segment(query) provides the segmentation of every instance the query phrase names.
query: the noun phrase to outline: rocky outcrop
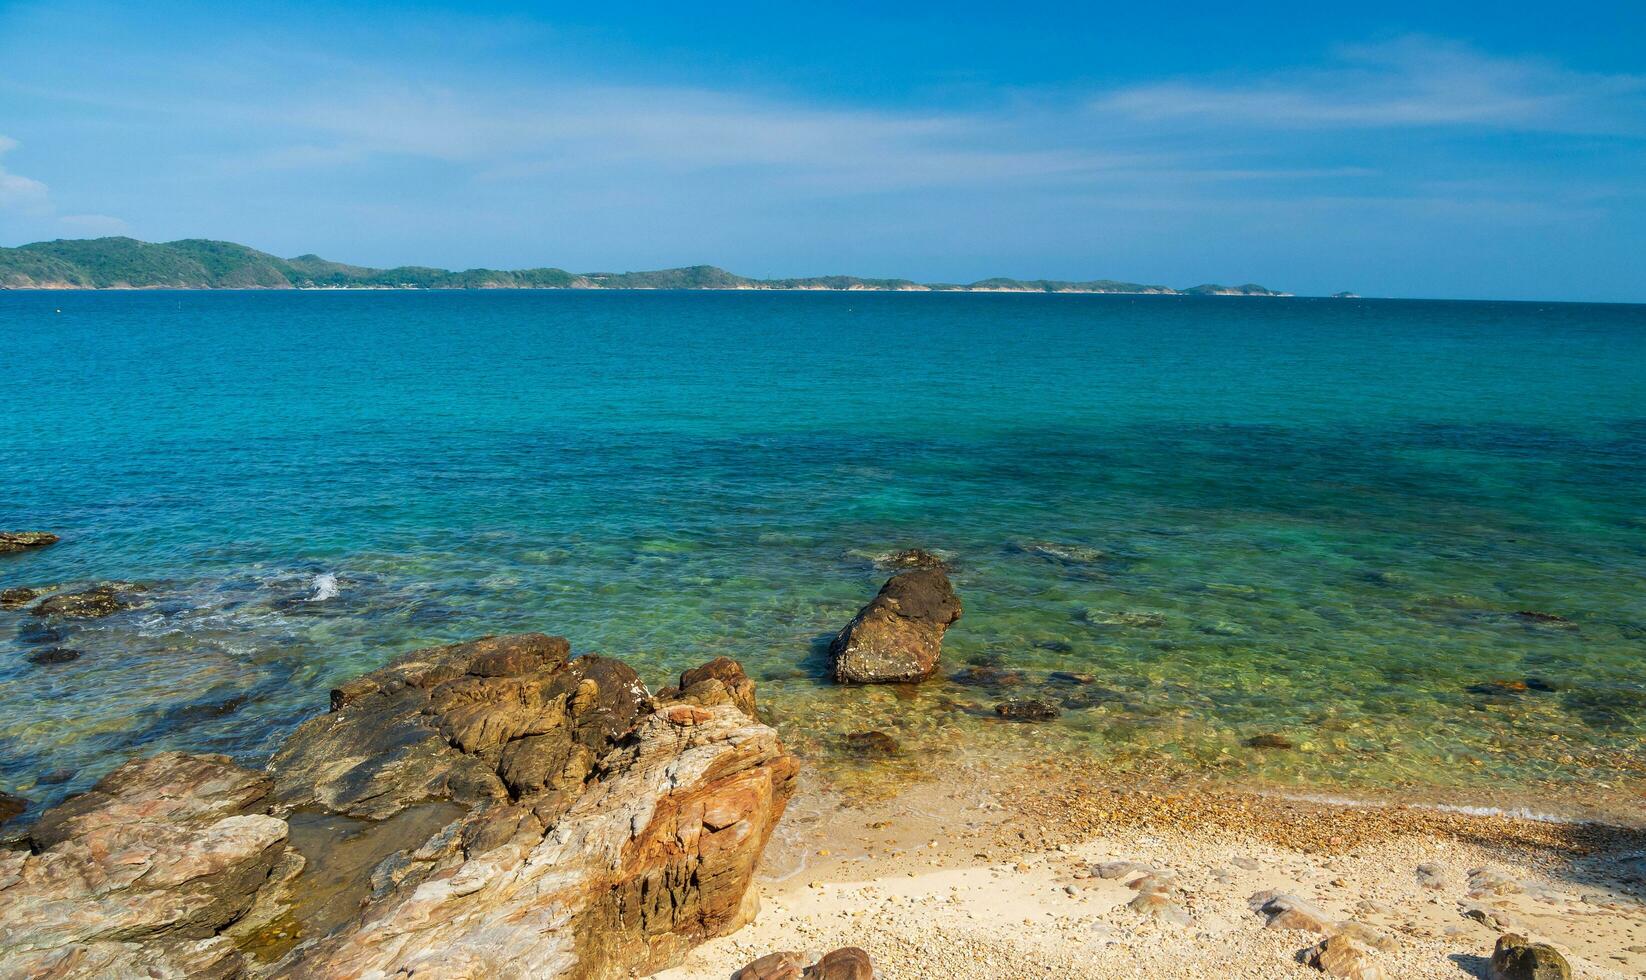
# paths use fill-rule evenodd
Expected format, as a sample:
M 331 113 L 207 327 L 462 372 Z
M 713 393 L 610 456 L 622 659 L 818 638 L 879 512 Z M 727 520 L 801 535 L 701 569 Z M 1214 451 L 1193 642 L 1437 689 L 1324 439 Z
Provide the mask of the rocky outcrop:
M 31 851 L 0 851 L 0 973 L 9 976 L 99 976 L 226 977 L 242 975 L 245 960 L 225 933 L 260 906 L 274 903 L 281 884 L 301 869 L 301 860 L 287 845 L 287 823 L 268 814 L 269 779 L 234 765 L 225 757 L 166 753 L 130 762 L 104 778 L 92 790 L 46 812 L 27 834 Z
M 476 809 L 414 852 L 386 862 L 377 872 L 381 885 L 356 923 L 291 953 L 274 971 L 276 976 L 403 975 L 612 978 L 661 969 L 701 940 L 737 929 L 757 909 L 750 885 L 760 855 L 792 792 L 798 766 L 770 729 L 745 715 L 722 680 L 724 664 L 670 700 L 653 701 L 622 664 L 600 658 L 565 659 L 564 640 L 529 635 L 481 641 L 417 654 L 334 693 L 334 714 L 303 726 L 273 765 L 282 801 L 381 813 L 415 799 L 444 798 L 475 803 Z M 380 727 L 405 751 L 386 768 L 349 745 L 356 737 L 378 744 Z
M 34 616 L 76 619 L 101 618 L 126 609 L 133 608 L 139 603 L 135 594 L 144 590 L 142 586 L 126 583 L 104 583 L 82 591 L 54 595 L 40 602 L 30 610 Z
M 6 554 L 20 552 L 26 550 L 48 546 L 61 540 L 57 535 L 45 532 L 0 532 L 0 554 Z
M 1555 948 L 1545 943 L 1534 942 L 1522 935 L 1511 933 L 1499 936 L 1490 961 L 1491 980 L 1571 980 L 1572 970 L 1566 958 Z
M 876 975 L 869 955 L 862 949 L 855 947 L 842 947 L 825 955 L 810 966 L 804 965 L 806 957 L 801 953 L 789 951 L 775 952 L 757 959 L 733 974 L 732 980 L 874 980 Z
M 836 681 L 851 683 L 888 683 L 921 681 L 932 675 L 939 664 L 943 634 L 962 615 L 962 604 L 942 568 L 921 568 L 890 577 L 878 594 L 833 640 L 830 649 Z
M 798 765 L 771 729 L 753 719 L 752 685 L 734 661 L 715 661 L 687 674 L 692 682 L 669 698 L 653 699 L 626 664 L 598 656 L 573 657 L 564 638 L 524 633 L 417 651 L 331 692 L 331 711 L 302 725 L 275 755 L 267 775 L 242 770 L 221 757 L 168 754 L 127 764 L 87 793 L 47 812 L 29 832 L 30 851 L 0 853 L 0 976 L 96 976 L 333 978 L 338 976 L 553 977 L 601 980 L 657 971 L 700 942 L 743 926 L 757 910 L 752 875 L 794 788 Z M 398 833 L 331 831 L 386 844 L 347 845 L 360 885 L 336 891 L 332 854 L 344 844 L 322 836 L 306 871 L 282 815 L 303 826 L 422 826 L 410 848 Z

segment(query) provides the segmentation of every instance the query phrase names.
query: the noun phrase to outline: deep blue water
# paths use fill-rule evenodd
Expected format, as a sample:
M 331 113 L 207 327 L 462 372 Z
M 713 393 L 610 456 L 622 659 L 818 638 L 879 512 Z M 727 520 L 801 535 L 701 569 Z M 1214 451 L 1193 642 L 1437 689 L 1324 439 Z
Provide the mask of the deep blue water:
M 652 684 L 719 653 L 743 659 L 788 737 L 818 758 L 845 732 L 877 726 L 943 750 L 1074 751 L 1138 772 L 1175 764 L 1234 778 L 1316 786 L 1521 787 L 1551 795 L 1631 784 L 1646 753 L 1646 306 L 1017 295 L 606 292 L 0 293 L 0 529 L 53 529 L 64 543 L 0 561 L 0 587 L 117 579 L 148 584 L 145 607 L 44 635 L 25 610 L 0 612 L 0 786 L 43 800 L 81 786 L 135 750 L 218 749 L 255 762 L 300 718 L 324 707 L 328 685 L 415 646 L 488 632 L 541 628 L 638 664 Z M 873 556 L 911 544 L 952 553 L 967 613 L 946 641 L 946 672 L 911 699 L 827 684 L 818 647 L 880 583 Z M 1066 714 L 1049 727 L 1001 724 L 988 708 L 1002 696 L 1060 697 Z M 946 676 L 979 663 L 1018 673 L 993 687 Z M 26 654 L 50 644 L 82 652 L 73 663 L 33 665 Z M 1245 738 L 1283 732 L 1297 750 L 1252 750 Z M 1054 669 L 1094 675 L 1077 693 L 1047 679 Z M 50 770 L 71 770 L 69 783 L 37 785 Z M 1481 687 L 1533 679 L 1533 691 Z

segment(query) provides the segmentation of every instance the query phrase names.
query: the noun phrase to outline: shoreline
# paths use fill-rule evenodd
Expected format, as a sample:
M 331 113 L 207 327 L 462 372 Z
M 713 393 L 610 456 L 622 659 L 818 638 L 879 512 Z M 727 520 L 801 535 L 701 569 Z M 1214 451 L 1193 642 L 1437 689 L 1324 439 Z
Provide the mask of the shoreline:
M 1248 903 L 1261 890 L 1279 890 L 1316 906 L 1339 925 L 1352 919 L 1383 945 L 1367 955 L 1390 976 L 1423 978 L 1482 977 L 1497 934 L 1511 927 L 1557 946 L 1583 977 L 1628 977 L 1646 970 L 1646 880 L 1640 875 L 1646 830 L 1587 823 L 1553 823 L 1511 815 L 1482 815 L 1387 803 L 1286 800 L 1258 793 L 1124 789 L 1046 759 L 1026 773 L 960 765 L 890 798 L 852 803 L 814 775 L 806 777 L 755 881 L 765 906 L 753 924 L 697 948 L 662 980 L 720 979 L 759 956 L 782 949 L 820 951 L 851 944 L 867 949 L 886 977 L 1088 977 L 1323 976 L 1298 960 L 1322 935 L 1309 930 L 1270 928 Z M 1141 868 L 1109 879 L 1093 870 L 1109 862 L 1135 862 Z M 1167 899 L 1139 901 L 1151 878 L 1161 883 Z

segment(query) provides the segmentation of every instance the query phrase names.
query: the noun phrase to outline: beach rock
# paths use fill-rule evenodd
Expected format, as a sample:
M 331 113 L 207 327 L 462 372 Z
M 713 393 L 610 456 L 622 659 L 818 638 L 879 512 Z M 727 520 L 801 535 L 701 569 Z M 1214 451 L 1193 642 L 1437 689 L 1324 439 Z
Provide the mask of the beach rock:
M 805 958 L 801 953 L 790 951 L 781 951 L 768 954 L 757 959 L 735 972 L 730 980 L 800 980 L 806 967 Z
M 1373 949 L 1385 952 L 1394 952 L 1399 948 L 1399 944 L 1391 934 L 1356 920 L 1348 920 L 1339 923 L 1332 928 L 1332 934 L 1345 936 Z
M 1060 707 L 1055 703 L 1040 699 L 1011 699 L 995 705 L 994 710 L 997 715 L 1006 719 L 1020 721 L 1044 721 L 1056 719 L 1061 713 Z
M 962 604 L 942 569 L 925 568 L 893 575 L 877 594 L 835 638 L 830 647 L 835 680 L 847 683 L 889 683 L 921 681 L 932 675 L 939 663 L 943 634 L 962 615 Z
M 61 540 L 57 535 L 44 532 L 0 532 L 0 554 L 6 554 L 20 552 L 25 550 L 48 546 Z
M 21 587 L 14 587 L 0 590 L 0 609 L 16 609 L 24 606 L 49 592 L 49 588 Z
M 1331 918 L 1325 911 L 1313 904 L 1293 894 L 1267 890 L 1254 893 L 1249 900 L 1249 907 L 1266 920 L 1265 927 L 1271 929 L 1288 929 L 1321 933 L 1329 933 L 1333 931 Z
M 1374 958 L 1370 950 L 1349 936 L 1335 933 L 1302 953 L 1303 962 L 1330 976 L 1345 978 L 1349 980 L 1385 980 L 1389 975 Z
M 78 619 L 99 618 L 137 606 L 137 601 L 133 593 L 142 591 L 142 587 L 124 583 L 105 583 L 79 592 L 59 594 L 45 599 L 33 607 L 31 614 L 37 617 L 52 617 Z
M 1107 880 L 1122 880 L 1135 875 L 1152 875 L 1156 872 L 1151 866 L 1138 862 L 1121 860 L 1100 863 L 1092 868 L 1093 873 L 1099 878 Z
M 538 667 L 507 679 L 506 712 L 472 681 L 473 643 L 418 654 L 343 691 L 343 713 L 373 711 L 372 703 L 420 690 L 419 723 L 441 729 L 461 755 L 502 763 L 493 780 L 506 785 L 508 746 L 519 739 L 574 736 L 591 711 L 600 715 L 593 729 L 610 748 L 570 785 L 556 777 L 491 800 L 423 846 L 367 904 L 354 922 L 288 955 L 272 972 L 277 977 L 389 976 L 614 978 L 655 973 L 702 940 L 731 932 L 751 919 L 759 903 L 749 884 L 766 843 L 792 793 L 798 766 L 769 727 L 752 723 L 720 683 L 717 700 L 611 702 L 614 696 L 589 690 L 590 681 L 604 689 L 621 675 L 577 667 L 598 657 L 556 662 L 551 652 Z M 544 648 L 547 636 L 481 641 L 492 646 Z M 560 678 L 579 678 L 562 717 L 546 707 L 562 700 Z M 444 705 L 458 692 L 479 709 L 456 714 Z M 515 708 L 529 703 L 529 734 L 507 737 L 520 728 Z M 334 793 L 299 793 L 294 799 L 327 799 Z M 402 785 L 393 778 L 376 780 L 397 791 Z M 635 712 L 625 727 L 615 722 L 630 709 Z M 311 762 L 295 769 L 284 771 L 320 772 Z M 294 741 L 314 740 L 300 730 Z
M 844 737 L 845 746 L 851 753 L 863 757 L 873 758 L 878 757 L 882 758 L 896 756 L 900 751 L 900 746 L 896 738 L 884 732 L 876 730 L 850 733 Z
M 1548 944 L 1533 942 L 1522 935 L 1511 933 L 1498 937 L 1490 962 L 1491 980 L 1570 980 L 1573 974 L 1569 963 L 1561 953 Z
M 1418 866 L 1415 870 L 1415 876 L 1419 885 L 1426 889 L 1438 891 L 1444 889 L 1445 875 L 1444 868 L 1439 865 L 1431 863 L 1426 863 Z
M 875 980 L 876 975 L 869 955 L 862 949 L 855 947 L 842 947 L 827 954 L 803 972 L 803 980 Z
M 102 779 L 88 792 L 47 811 L 27 834 L 32 851 L 0 852 L 0 960 L 17 976 L 238 976 L 243 970 L 242 954 L 222 935 L 261 903 L 274 902 L 281 887 L 301 868 L 301 860 L 287 845 L 287 824 L 268 814 L 269 779 L 234 765 L 227 757 L 166 753 L 129 762 Z
M 756 719 L 755 684 L 746 674 L 738 661 L 721 656 L 703 665 L 683 672 L 679 679 L 679 691 L 689 696 L 695 685 L 709 681 L 717 681 L 722 684 L 734 703 L 752 719 Z
M 31 652 L 25 657 L 29 662 L 38 665 L 57 665 L 74 661 L 81 656 L 80 652 L 72 649 L 53 647 Z
M 27 800 L 20 796 L 0 791 L 0 826 L 27 810 L 29 804 Z
M 1460 911 L 1463 916 L 1501 933 L 1514 930 L 1516 925 L 1512 916 L 1500 909 L 1476 902 L 1460 902 Z
M 332 712 L 304 723 L 276 752 L 269 765 L 280 804 L 290 807 L 319 805 L 331 811 L 371 819 L 385 819 L 419 802 L 443 800 L 467 806 L 547 793 L 538 808 L 567 800 L 580 789 L 597 760 L 633 727 L 649 697 L 634 671 L 619 661 L 592 655 L 570 660 L 567 640 L 534 633 L 482 639 L 412 652 L 377 671 L 348 682 L 331 693 Z

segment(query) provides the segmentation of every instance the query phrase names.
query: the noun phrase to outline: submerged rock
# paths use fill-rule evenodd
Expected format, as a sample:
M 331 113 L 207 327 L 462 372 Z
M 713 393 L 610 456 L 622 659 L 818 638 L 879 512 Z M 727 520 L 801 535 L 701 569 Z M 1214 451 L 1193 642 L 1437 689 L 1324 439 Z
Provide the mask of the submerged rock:
M 918 682 L 932 675 L 939 664 L 943 634 L 962 615 L 962 603 L 942 569 L 924 568 L 892 576 L 868 605 L 836 636 L 830 647 L 835 680 L 848 683 L 879 683 Z
M 1523 935 L 1509 933 L 1498 937 L 1490 962 L 1492 980 L 1571 980 L 1572 970 L 1566 958 L 1555 948 L 1545 943 L 1533 942 Z
M 20 796 L 0 791 L 0 826 L 27 810 L 29 804 L 27 800 Z
M 1039 699 L 1011 699 L 995 705 L 994 710 L 997 715 L 1010 720 L 1027 721 L 1044 721 L 1056 719 L 1061 713 L 1061 709 L 1055 702 Z
M 286 846 L 287 824 L 268 814 L 269 779 L 218 756 L 194 756 L 171 752 L 129 762 L 104 778 L 88 792 L 46 812 L 29 831 L 30 851 L 0 852 L 0 959 L 20 976 L 239 976 L 243 971 L 243 957 L 225 933 L 278 900 L 279 888 L 301 868 L 301 859 Z
M 845 747 L 853 754 L 864 757 L 890 757 L 899 754 L 900 746 L 896 738 L 881 730 L 848 733 L 844 738 Z
M 74 661 L 81 656 L 80 652 L 72 649 L 57 647 L 52 647 L 32 652 L 25 657 L 29 662 L 38 665 L 58 665 Z
M 25 550 L 48 546 L 61 540 L 57 535 L 45 532 L 0 532 L 0 554 L 6 554 L 20 552 Z
M 24 587 L 14 587 L 0 590 L 0 609 L 13 609 L 20 608 L 52 591 L 48 588 Z
M 1275 733 L 1264 733 L 1247 738 L 1243 743 L 1248 747 L 1264 749 L 1276 749 L 1287 750 L 1295 748 L 1295 744 L 1288 737 Z
M 945 559 L 934 553 L 918 548 L 912 548 L 876 556 L 875 564 L 881 568 L 898 569 L 930 568 L 946 571 L 950 570 L 950 565 Z
M 135 607 L 138 603 L 133 593 L 143 591 L 142 587 L 123 583 L 105 583 L 79 592 L 54 595 L 38 603 L 31 611 L 32 615 L 40 617 L 79 618 L 100 618 L 127 609 Z

